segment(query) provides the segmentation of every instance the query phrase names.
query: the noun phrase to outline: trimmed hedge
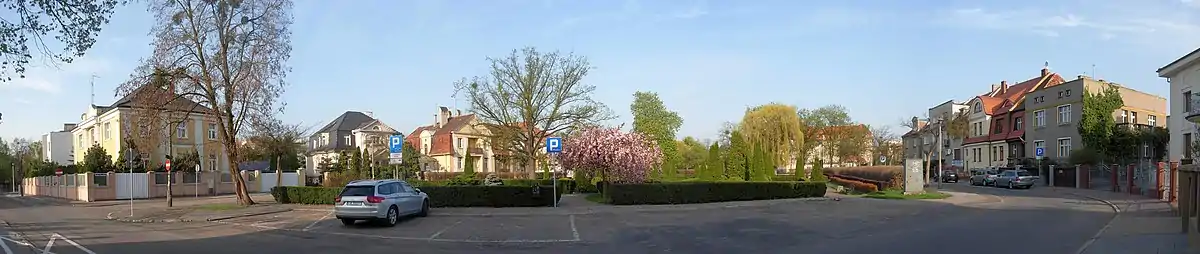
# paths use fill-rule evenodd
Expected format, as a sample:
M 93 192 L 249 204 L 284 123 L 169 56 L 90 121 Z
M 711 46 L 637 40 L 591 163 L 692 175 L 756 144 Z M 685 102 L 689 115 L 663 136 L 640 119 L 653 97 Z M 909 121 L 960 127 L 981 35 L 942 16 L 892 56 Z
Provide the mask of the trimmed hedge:
M 805 181 L 804 179 L 795 175 L 774 175 L 770 177 L 772 181 Z
M 618 205 L 653 204 L 680 204 L 754 200 L 817 197 L 824 197 L 826 190 L 825 182 L 806 182 L 784 181 L 759 182 L 723 181 L 705 181 L 703 182 L 675 182 L 640 184 L 613 184 L 608 186 L 607 195 L 611 204 Z
M 551 186 L 537 186 L 539 194 L 534 194 L 533 186 L 423 186 L 418 187 L 429 196 L 430 207 L 524 207 L 553 206 L 551 195 L 554 194 Z M 285 204 L 311 204 L 332 205 L 342 189 L 330 187 L 312 187 L 284 186 L 272 188 L 271 194 L 277 202 Z M 561 198 L 561 191 L 553 197 Z

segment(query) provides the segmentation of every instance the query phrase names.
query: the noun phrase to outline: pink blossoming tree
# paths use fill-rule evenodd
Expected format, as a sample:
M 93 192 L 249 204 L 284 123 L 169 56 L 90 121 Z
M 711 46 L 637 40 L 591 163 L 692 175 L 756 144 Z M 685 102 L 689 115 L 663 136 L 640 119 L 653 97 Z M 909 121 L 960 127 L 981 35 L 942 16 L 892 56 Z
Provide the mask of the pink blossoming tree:
M 591 175 L 596 175 L 611 183 L 644 183 L 649 171 L 661 162 L 661 153 L 653 140 L 639 133 L 629 133 L 623 132 L 618 128 L 597 127 L 584 130 L 564 140 L 564 150 L 559 157 L 559 161 L 564 168 Z

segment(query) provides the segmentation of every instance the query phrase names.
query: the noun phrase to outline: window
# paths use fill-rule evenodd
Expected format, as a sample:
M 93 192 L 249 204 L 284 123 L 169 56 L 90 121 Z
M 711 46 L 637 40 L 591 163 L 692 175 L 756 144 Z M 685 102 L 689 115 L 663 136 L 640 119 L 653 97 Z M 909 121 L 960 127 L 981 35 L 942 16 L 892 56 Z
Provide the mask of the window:
M 990 148 L 991 152 L 991 156 L 990 161 L 995 161 L 997 157 L 997 151 L 996 147 L 992 147 Z
M 1044 127 L 1045 125 L 1045 114 L 1044 110 L 1039 110 L 1034 112 L 1035 119 L 1034 120 L 1034 126 L 1037 127 Z
M 1067 89 L 1069 90 L 1065 90 L 1065 95 L 1066 97 L 1070 97 L 1071 95 L 1071 90 Z
M 1057 140 L 1058 144 L 1058 157 L 1061 158 L 1066 158 L 1070 156 L 1070 153 L 1072 148 L 1071 139 L 1069 138 L 1061 138 Z
M 105 140 L 109 140 L 111 137 L 111 124 L 109 123 L 104 123 L 103 129 L 104 128 L 103 133 L 104 131 L 103 136 Z
M 977 113 L 982 112 L 982 104 L 980 102 L 976 102 L 973 107 L 974 108 L 974 112 Z
M 84 146 L 83 143 L 83 136 L 82 134 L 78 134 L 76 140 L 77 146 L 81 148 L 85 147 Z
M 1133 111 L 1134 112 L 1130 112 L 1131 116 L 1130 119 L 1132 121 L 1130 122 L 1135 124 L 1138 123 L 1137 118 L 1137 112 Z
M 187 127 L 186 122 L 183 122 L 179 123 L 176 129 L 177 134 L 178 138 L 187 138 Z
M 465 157 L 459 157 L 458 160 L 457 167 L 460 171 L 464 169 L 465 159 Z
M 1014 120 L 1013 130 L 1015 131 L 1017 130 L 1021 130 L 1021 129 L 1023 125 L 1023 117 L 1016 117 Z
M 1183 143 L 1184 151 L 1183 158 L 1190 159 L 1194 158 L 1193 157 L 1193 146 L 1191 145 L 1193 142 L 1191 133 L 1186 133 L 1184 134 L 1183 135 Z
M 215 155 L 209 155 L 208 164 L 207 163 L 209 172 L 210 171 L 214 171 L 218 168 L 217 163 L 218 163 L 217 159 Z
M 1004 147 L 997 147 L 997 150 L 999 154 L 999 156 L 995 158 L 995 161 L 1003 161 L 1005 157 L 1005 150 L 1002 148 Z
M 1185 112 L 1189 112 L 1193 111 L 1192 98 L 1192 92 L 1190 91 L 1186 91 L 1188 92 L 1184 92 L 1183 96 L 1184 102 Z
M 461 138 L 457 140 L 457 144 L 456 146 L 461 149 L 462 148 L 463 148 L 464 139 Z
M 1034 155 L 1037 156 L 1036 151 L 1037 153 L 1037 149 L 1041 148 L 1043 151 L 1044 153 L 1045 143 L 1043 140 L 1037 140 L 1035 141 L 1034 142 L 1034 146 L 1035 148 Z
M 216 140 L 217 138 L 217 128 L 216 124 L 212 124 L 210 123 L 208 127 L 208 138 L 211 140 Z
M 1157 116 L 1153 115 L 1149 115 L 1148 118 L 1148 125 L 1154 126 L 1158 126 L 1156 125 L 1157 121 Z
M 1003 119 L 999 119 L 995 124 L 995 127 L 993 131 L 993 134 L 1000 134 L 1004 128 L 1003 127 L 1002 123 Z
M 1060 99 L 1064 97 L 1064 91 L 1059 91 L 1058 95 L 1058 99 L 1059 97 Z
M 1121 123 L 1129 123 L 1129 111 L 1127 110 L 1122 110 L 1121 115 Z
M 1058 107 L 1058 114 L 1059 124 L 1066 124 L 1071 122 L 1071 105 L 1069 104 L 1067 105 L 1063 105 Z

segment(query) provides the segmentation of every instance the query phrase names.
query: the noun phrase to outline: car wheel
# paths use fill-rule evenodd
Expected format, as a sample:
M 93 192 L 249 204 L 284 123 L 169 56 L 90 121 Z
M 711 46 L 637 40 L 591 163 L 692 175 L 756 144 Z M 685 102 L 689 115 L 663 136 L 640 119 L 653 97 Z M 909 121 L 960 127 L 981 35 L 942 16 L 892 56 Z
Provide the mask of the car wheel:
M 392 206 L 388 209 L 386 217 L 383 222 L 384 222 L 384 226 L 386 226 L 390 227 L 395 226 L 398 222 L 399 218 L 399 214 L 398 209 L 394 206 Z
M 340 219 L 343 225 L 348 226 L 354 225 L 355 221 L 356 220 L 350 219 Z
M 423 201 L 421 211 L 416 215 L 419 217 L 427 217 L 429 213 L 429 208 L 428 201 Z

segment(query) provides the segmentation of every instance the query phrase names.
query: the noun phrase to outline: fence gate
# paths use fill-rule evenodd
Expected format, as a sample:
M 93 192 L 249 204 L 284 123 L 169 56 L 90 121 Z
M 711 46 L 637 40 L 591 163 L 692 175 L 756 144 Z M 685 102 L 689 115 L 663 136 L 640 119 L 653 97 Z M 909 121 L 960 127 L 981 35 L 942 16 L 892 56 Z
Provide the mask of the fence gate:
M 128 198 L 141 199 L 148 198 L 148 175 L 144 173 L 116 173 L 116 183 L 114 186 L 117 199 L 130 199 Z
M 1089 168 L 1089 189 L 1111 191 L 1113 186 L 1112 177 L 1113 170 L 1111 169 L 1111 165 L 1101 164 Z

